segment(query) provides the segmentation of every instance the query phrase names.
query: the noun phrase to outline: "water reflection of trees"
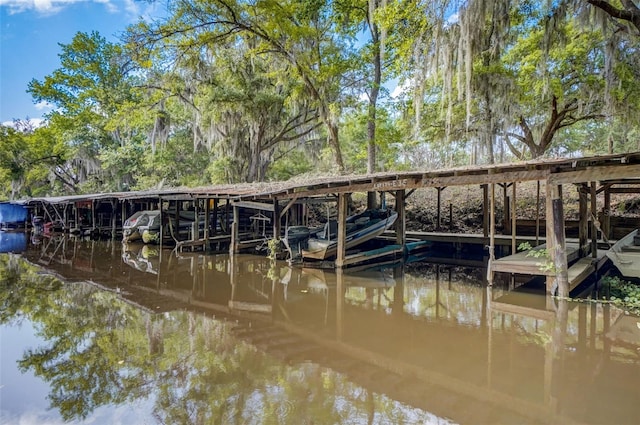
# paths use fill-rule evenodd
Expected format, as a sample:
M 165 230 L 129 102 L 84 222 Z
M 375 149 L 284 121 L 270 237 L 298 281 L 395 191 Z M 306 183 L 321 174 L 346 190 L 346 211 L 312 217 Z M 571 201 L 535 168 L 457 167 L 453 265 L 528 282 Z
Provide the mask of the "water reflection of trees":
M 153 416 L 159 423 L 308 423 L 313 420 L 329 423 L 342 423 L 346 418 L 371 422 L 401 421 L 410 414 L 421 415 L 380 395 L 374 394 L 348 381 L 344 376 L 312 362 L 291 367 L 235 338 L 232 331 L 235 323 L 215 320 L 193 312 L 183 311 L 155 314 L 125 302 L 116 291 L 110 292 L 82 283 L 63 283 L 55 278 L 39 274 L 36 268 L 15 257 L 0 256 L 0 270 L 3 308 L 2 323 L 9 323 L 17 317 L 30 320 L 44 344 L 27 350 L 19 364 L 22 371 L 30 371 L 50 384 L 49 401 L 65 421 L 86 419 L 99 406 L 129 404 L 148 399 L 153 399 Z M 8 296 L 13 292 L 20 296 Z
M 155 314 L 156 309 L 156 295 L 182 301 L 184 307 L 212 311 L 221 318 L 231 309 L 233 319 L 247 313 L 262 312 L 262 320 L 302 336 L 302 346 L 310 333 L 321 346 L 339 351 L 337 355 L 352 358 L 356 364 L 376 364 L 383 383 L 390 371 L 401 371 L 404 377 L 417 377 L 421 384 L 416 394 L 423 392 L 425 383 L 433 383 L 451 390 L 451 397 L 469 397 L 500 405 L 500 409 L 555 419 L 558 412 L 571 410 L 571 417 L 585 408 L 578 403 L 584 385 L 597 394 L 579 368 L 611 370 L 607 358 L 619 355 L 603 337 L 615 317 L 598 307 L 548 305 L 546 297 L 535 296 L 534 303 L 512 298 L 516 293 L 496 284 L 490 291 L 483 284 L 482 270 L 424 264 L 393 273 L 388 285 L 386 271 L 381 279 L 362 281 L 362 276 L 344 272 L 339 292 L 336 273 L 296 269 L 255 256 L 165 255 L 153 274 L 122 264 L 122 273 L 114 273 L 105 280 L 112 290 L 121 284 L 124 294 L 144 287 L 143 297 L 126 296 L 147 307 L 136 320 L 117 321 L 123 314 L 117 310 L 105 322 L 130 337 L 105 341 L 134 348 L 144 341 L 135 357 L 152 363 L 143 376 L 157 385 L 156 391 L 147 389 L 157 403 L 155 414 L 160 422 L 209 420 L 251 422 L 242 418 L 278 416 L 285 424 L 292 416 L 303 423 L 317 409 L 331 418 L 346 414 L 367 418 L 373 414 L 393 419 L 407 414 L 407 408 L 376 393 L 391 389 L 362 379 L 357 369 L 337 367 L 321 355 L 303 358 L 313 363 L 290 368 L 251 347 L 257 346 L 274 356 L 278 348 L 244 344 L 229 336 L 229 329 L 195 314 L 179 313 Z M 97 260 L 110 255 L 102 245 L 75 244 L 73 254 L 46 256 L 61 274 L 85 278 L 114 269 L 112 260 L 105 266 Z M 412 398 L 412 391 L 398 391 L 393 397 L 426 409 L 433 408 L 423 402 L 440 396 Z M 626 404 L 624 412 L 615 416 L 609 407 L 605 416 L 623 418 L 633 404 Z M 142 363 L 127 371 L 133 378 L 144 371 Z M 594 372 L 592 380 L 606 381 L 599 372 Z M 289 403 L 305 403 L 304 412 Z M 337 374 L 318 365 L 326 365 L 346 375 Z M 65 303 L 82 303 L 82 295 Z

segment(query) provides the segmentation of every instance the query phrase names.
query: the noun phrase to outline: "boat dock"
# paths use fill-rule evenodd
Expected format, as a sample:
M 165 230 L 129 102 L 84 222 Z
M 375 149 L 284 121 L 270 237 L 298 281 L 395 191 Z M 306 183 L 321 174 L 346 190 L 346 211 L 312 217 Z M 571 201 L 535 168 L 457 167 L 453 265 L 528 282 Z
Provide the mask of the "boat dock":
M 337 214 L 329 218 L 336 220 L 336 250 L 332 263 L 335 268 L 350 267 L 364 261 L 387 261 L 389 257 L 406 256 L 409 243 L 420 241 L 487 247 L 487 282 L 492 285 L 495 273 L 506 273 L 545 276 L 547 292 L 565 295 L 582 280 L 599 269 L 606 260 L 598 246 L 620 235 L 626 223 L 616 223 L 611 214 L 611 194 L 640 192 L 640 152 L 624 154 L 565 159 L 548 159 L 496 165 L 463 167 L 448 169 L 329 177 L 302 181 L 248 184 L 231 184 L 192 188 L 169 188 L 154 190 L 34 198 L 12 202 L 28 209 L 30 218 L 39 217 L 45 224 L 44 232 L 57 230 L 84 235 L 103 235 L 116 238 L 121 235 L 124 221 L 135 212 L 143 210 L 160 210 L 160 221 L 175 229 L 168 234 L 161 225 L 159 244 L 170 244 L 180 250 L 213 250 L 234 253 L 266 247 L 268 240 L 283 238 L 289 226 L 305 226 L 309 224 L 309 204 L 330 204 Z M 450 186 L 468 186 L 482 191 L 483 233 L 473 235 L 442 232 L 432 233 L 408 232 L 406 228 L 405 203 L 417 189 L 436 189 L 438 194 L 437 221 L 441 218 L 440 192 Z M 382 236 L 390 246 L 381 250 L 355 254 L 346 248 L 350 195 L 361 192 L 386 196 L 397 215 L 394 225 Z M 538 216 L 530 218 L 535 224 L 535 236 L 518 234 L 522 224 L 516 219 L 518 187 L 523 182 L 538 182 Z M 573 188 L 578 191 L 580 220 L 569 224 L 564 215 L 564 192 Z M 532 247 L 545 242 L 548 255 L 544 271 L 537 264 L 541 260 L 516 252 L 520 242 L 529 242 Z M 186 230 L 182 226 L 180 214 L 187 211 L 194 217 L 206 217 L 205 226 L 198 226 L 196 218 Z M 502 206 L 502 235 L 497 232 L 497 204 Z M 568 240 L 568 230 L 577 233 L 577 240 Z M 599 211 L 598 204 L 605 206 Z

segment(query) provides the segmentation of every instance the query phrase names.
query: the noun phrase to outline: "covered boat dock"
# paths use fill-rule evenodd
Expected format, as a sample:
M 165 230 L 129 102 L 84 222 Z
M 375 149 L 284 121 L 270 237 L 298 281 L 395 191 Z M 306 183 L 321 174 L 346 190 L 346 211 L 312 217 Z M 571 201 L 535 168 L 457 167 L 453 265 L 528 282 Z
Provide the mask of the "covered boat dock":
M 335 202 L 337 209 L 337 250 L 334 266 L 340 269 L 353 263 L 345 248 L 346 224 L 350 194 L 361 192 L 380 192 L 393 196 L 397 217 L 394 232 L 387 236 L 397 246 L 406 247 L 408 240 L 405 211 L 406 200 L 418 189 L 434 188 L 438 196 L 437 216 L 439 222 L 441 213 L 440 194 L 443 188 L 454 186 L 474 186 L 483 192 L 483 235 L 450 234 L 451 239 L 474 241 L 488 247 L 488 263 L 487 280 L 491 285 L 497 272 L 547 276 L 546 292 L 565 295 L 587 276 L 600 268 L 606 259 L 598 248 L 599 242 L 621 237 L 625 223 L 612 224 L 610 210 L 612 193 L 640 193 L 640 152 L 625 154 L 565 159 L 550 159 L 493 165 L 461 167 L 450 169 L 341 176 L 286 182 L 211 186 L 37 198 L 19 201 L 32 210 L 31 216 L 40 215 L 50 222 L 57 223 L 65 231 L 87 234 L 108 234 L 115 238 L 127 217 L 134 212 L 145 209 L 173 210 L 173 215 L 164 218 L 163 222 L 177 220 L 181 209 L 185 207 L 210 218 L 202 229 L 194 222 L 190 233 L 184 239 L 172 233 L 173 241 L 178 249 L 228 247 L 230 254 L 264 243 L 269 239 L 282 237 L 284 228 L 293 225 L 307 225 L 306 207 L 309 203 Z M 517 242 L 523 238 L 517 236 L 516 202 L 518 185 L 524 182 L 537 182 L 539 203 L 544 199 L 545 217 L 536 216 L 536 237 L 531 239 L 533 247 L 544 242 L 546 250 L 545 269 L 540 269 L 540 260 L 517 252 Z M 577 241 L 567 240 L 564 213 L 564 195 L 568 185 L 578 189 L 580 216 Z M 505 236 L 496 234 L 496 200 L 498 188 L 503 188 L 505 216 L 505 233 L 510 233 L 511 245 L 510 256 L 496 259 L 496 246 L 505 243 Z M 447 238 L 447 234 L 426 234 L 410 236 L 417 239 Z M 604 207 L 599 212 L 596 200 L 601 194 Z M 161 243 L 167 239 L 162 234 Z

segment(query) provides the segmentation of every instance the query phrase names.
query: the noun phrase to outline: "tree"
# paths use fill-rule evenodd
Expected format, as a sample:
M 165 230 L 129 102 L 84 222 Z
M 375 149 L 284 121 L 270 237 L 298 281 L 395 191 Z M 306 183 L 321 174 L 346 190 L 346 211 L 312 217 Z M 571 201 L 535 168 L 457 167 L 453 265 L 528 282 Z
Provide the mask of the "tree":
M 620 21 L 627 22 L 634 26 L 636 30 L 640 33 L 640 9 L 633 0 L 621 0 L 620 2 L 622 7 L 618 7 L 612 2 L 601 0 L 587 0 L 588 3 L 600 9 L 610 16 L 614 19 Z
M 172 15 L 166 22 L 153 27 L 142 23 L 129 30 L 129 44 L 145 52 L 153 51 L 155 45 L 169 39 L 177 51 L 184 52 L 191 49 L 195 51 L 212 43 L 233 43 L 238 35 L 252 39 L 252 54 L 269 58 L 278 57 L 291 65 L 287 76 L 299 80 L 304 88 L 304 95 L 310 99 L 326 129 L 328 142 L 334 152 L 335 161 L 339 171 L 344 171 L 344 164 L 339 139 L 340 98 L 344 92 L 351 66 L 352 52 L 349 39 L 341 35 L 337 17 L 332 8 L 335 4 L 316 1 L 291 0 L 283 2 L 266 1 L 257 3 L 229 0 L 204 1 L 200 0 L 182 0 L 174 4 Z
M 141 135 L 124 127 L 117 120 L 122 105 L 128 105 L 133 102 L 136 95 L 129 72 L 132 64 L 119 45 L 109 43 L 95 31 L 90 34 L 77 33 L 70 44 L 60 44 L 62 51 L 59 56 L 62 66 L 42 81 L 32 80 L 29 84 L 28 91 L 37 102 L 45 101 L 55 105 L 54 111 L 48 115 L 48 126 L 52 128 L 52 136 L 59 137 L 72 151 L 65 164 L 58 169 L 56 176 L 64 185 L 68 191 L 77 192 L 81 190 L 81 184 L 88 182 L 91 177 L 95 177 L 98 188 L 113 176 L 119 176 L 116 169 L 102 170 L 98 157 L 101 152 L 123 146 L 130 140 Z M 120 175 L 119 186 L 127 180 L 128 176 Z
M 506 130 L 505 141 L 516 157 L 522 158 L 526 156 L 524 151 L 517 149 L 511 141 L 512 137 L 519 141 L 534 158 L 540 157 L 549 149 L 556 133 L 581 121 L 603 118 L 603 107 L 604 79 L 601 72 L 604 64 L 602 33 L 581 28 L 574 22 L 559 24 L 551 39 L 545 39 L 543 28 L 534 29 L 522 37 L 518 41 L 504 58 L 505 67 L 512 71 L 516 89 L 511 96 L 512 102 L 512 112 L 519 132 Z M 543 43 L 549 43 L 550 47 L 544 48 Z

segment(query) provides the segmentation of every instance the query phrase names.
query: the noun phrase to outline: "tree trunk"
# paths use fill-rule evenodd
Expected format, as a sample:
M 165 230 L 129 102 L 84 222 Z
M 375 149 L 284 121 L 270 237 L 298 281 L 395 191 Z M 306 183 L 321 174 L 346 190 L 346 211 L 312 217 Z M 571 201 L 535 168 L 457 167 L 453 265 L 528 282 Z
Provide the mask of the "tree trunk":
M 339 173 L 345 173 L 345 168 L 340 146 L 339 141 L 339 128 L 337 123 L 333 120 L 328 111 L 328 105 L 324 104 L 321 108 L 321 118 L 326 126 L 328 133 L 328 140 L 329 146 L 333 149 L 335 158 Z

